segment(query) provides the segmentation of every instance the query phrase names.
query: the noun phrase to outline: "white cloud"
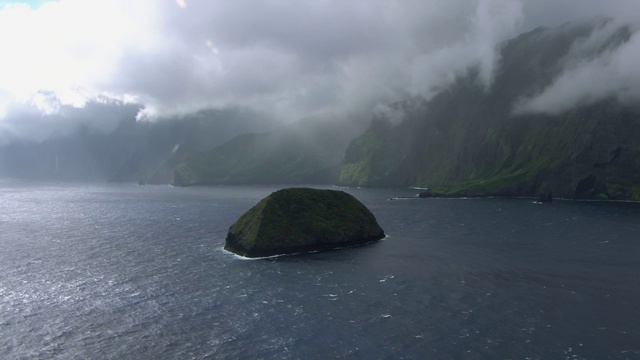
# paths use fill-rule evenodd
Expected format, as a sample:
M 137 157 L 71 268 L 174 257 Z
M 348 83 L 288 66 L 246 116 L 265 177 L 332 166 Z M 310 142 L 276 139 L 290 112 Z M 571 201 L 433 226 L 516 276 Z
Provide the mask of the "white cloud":
M 3 95 L 0 102 L 27 102 L 38 101 L 38 94 L 43 91 L 55 93 L 62 104 L 81 106 L 89 99 L 101 93 L 103 84 L 108 83 L 113 76 L 117 76 L 117 61 L 125 53 L 132 50 L 142 50 L 158 42 L 151 30 L 154 15 L 149 6 L 142 6 L 141 2 L 63 0 L 44 4 L 36 10 L 21 4 L 3 6 L 0 10 L 0 48 L 2 52 L 0 59 L 0 91 Z
M 569 110 L 577 105 L 587 105 L 610 98 L 615 98 L 625 103 L 632 103 L 640 99 L 640 50 L 640 34 L 636 31 L 627 42 L 602 52 L 596 51 L 610 43 L 611 36 L 615 36 L 617 30 L 624 29 L 624 25 L 616 22 L 611 22 L 592 33 L 590 37 L 578 43 L 571 49 L 566 70 L 551 84 L 540 93 L 529 98 L 522 99 L 515 108 L 516 113 L 538 112 L 556 114 Z M 632 27 L 627 30 L 633 31 Z
M 471 38 L 473 43 L 477 46 L 477 54 L 480 60 L 479 72 L 481 81 L 488 89 L 493 81 L 495 71 L 499 64 L 499 46 L 505 41 L 516 34 L 523 21 L 522 5 L 520 2 L 511 0 L 480 0 L 477 9 L 474 21 L 476 30 L 474 34 Z
M 177 0 L 172 4 L 150 0 L 61 0 L 33 9 L 25 5 L 12 5 L 0 9 L 0 45 L 7 56 L 0 57 L 0 91 L 3 102 L 37 103 L 46 112 L 55 111 L 55 103 L 80 107 L 87 101 L 101 95 L 114 96 L 118 99 L 135 98 L 144 102 L 145 109 L 141 117 L 193 111 L 203 107 L 241 103 L 284 111 L 283 116 L 294 117 L 341 106 L 353 98 L 370 97 L 369 102 L 386 101 L 408 91 L 425 92 L 476 62 L 480 62 L 484 81 L 489 82 L 496 63 L 495 46 L 504 36 L 512 34 L 519 17 L 517 2 L 500 0 L 462 0 L 455 2 L 442 0 L 398 2 L 377 1 L 359 2 L 327 1 L 236 2 L 212 1 L 188 3 L 184 0 Z M 466 54 L 458 68 L 450 69 L 448 56 L 458 56 L 460 46 Z M 380 73 L 383 79 L 368 89 L 361 89 Z M 43 100 L 41 92 L 56 94 Z M 411 78 L 416 74 L 422 74 L 420 79 Z M 435 68 L 435 74 L 424 76 Z

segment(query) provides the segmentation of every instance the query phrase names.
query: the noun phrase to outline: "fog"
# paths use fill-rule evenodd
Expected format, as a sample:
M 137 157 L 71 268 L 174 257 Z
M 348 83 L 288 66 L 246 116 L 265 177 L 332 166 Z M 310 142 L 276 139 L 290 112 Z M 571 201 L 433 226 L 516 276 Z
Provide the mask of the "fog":
M 522 100 L 515 109 L 517 113 L 536 112 L 543 112 L 553 114 L 557 114 L 570 109 L 577 105 L 588 105 L 595 102 L 607 99 L 615 98 L 624 104 L 630 104 L 640 99 L 640 72 L 637 66 L 640 62 L 640 39 L 637 32 L 637 24 L 628 25 L 617 21 L 609 21 L 592 33 L 585 41 L 575 43 L 565 61 L 564 72 L 554 82 L 539 94 Z M 611 48 L 597 55 L 592 55 L 599 49 L 607 47 L 607 42 L 611 36 L 622 29 L 624 33 L 631 32 L 630 40 L 616 47 Z
M 429 98 L 472 68 L 478 68 L 481 85 L 489 91 L 500 64 L 500 48 L 504 41 L 538 26 L 557 26 L 566 22 L 605 16 L 635 26 L 632 15 L 640 13 L 639 1 L 550 0 L 534 1 L 499 0 L 313 1 L 273 1 L 137 0 L 59 0 L 30 6 L 16 1 L 0 2 L 0 47 L 0 139 L 21 138 L 43 138 L 79 122 L 96 131 L 108 131 L 117 117 L 95 113 L 102 110 L 117 114 L 134 109 L 137 119 L 153 121 L 162 117 L 176 117 L 207 108 L 250 107 L 273 114 L 286 122 L 326 112 L 340 112 L 352 116 L 365 115 L 380 106 L 415 96 Z M 548 89 L 520 103 L 518 111 L 562 111 L 574 105 L 614 96 L 631 102 L 639 97 L 640 73 L 637 67 L 640 46 L 636 34 L 627 44 L 600 57 L 571 65 Z

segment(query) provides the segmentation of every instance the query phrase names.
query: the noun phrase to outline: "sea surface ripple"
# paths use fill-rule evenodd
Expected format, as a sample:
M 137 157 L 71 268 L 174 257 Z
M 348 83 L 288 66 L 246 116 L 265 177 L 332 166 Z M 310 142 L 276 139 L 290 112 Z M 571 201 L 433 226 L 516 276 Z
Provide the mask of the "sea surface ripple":
M 0 181 L 0 359 L 177 359 L 234 358 L 293 359 L 340 358 L 375 359 L 502 359 L 640 359 L 640 204 L 557 201 L 549 205 L 538 205 L 527 199 L 413 199 L 416 189 L 345 189 L 366 204 L 389 236 L 381 242 L 337 251 L 245 261 L 222 250 L 228 227 L 257 201 L 280 187 L 272 186 L 240 186 L 173 188 L 168 186 L 24 184 Z

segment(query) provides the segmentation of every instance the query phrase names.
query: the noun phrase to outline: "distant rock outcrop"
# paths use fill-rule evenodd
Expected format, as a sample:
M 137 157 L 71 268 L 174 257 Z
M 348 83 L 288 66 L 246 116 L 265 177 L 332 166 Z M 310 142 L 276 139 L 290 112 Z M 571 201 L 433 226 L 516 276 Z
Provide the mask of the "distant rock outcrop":
M 342 191 L 301 188 L 290 188 L 274 192 L 265 198 L 239 218 L 237 222 L 230 227 L 226 240 L 225 249 L 242 256 L 257 257 L 332 249 L 363 244 L 381 239 L 385 236 L 374 216 L 362 203 L 352 196 Z
M 540 203 L 550 203 L 553 201 L 553 197 L 552 192 L 550 185 L 547 183 L 541 187 L 538 197 L 537 202 Z

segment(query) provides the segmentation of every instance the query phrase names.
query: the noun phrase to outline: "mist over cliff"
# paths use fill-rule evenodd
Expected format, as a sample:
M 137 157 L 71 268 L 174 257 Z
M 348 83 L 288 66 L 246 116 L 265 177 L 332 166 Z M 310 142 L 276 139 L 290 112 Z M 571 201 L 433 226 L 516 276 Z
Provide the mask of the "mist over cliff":
M 640 170 L 636 160 L 640 154 L 640 109 L 634 101 L 633 87 L 619 88 L 617 83 L 602 83 L 597 80 L 620 53 L 637 49 L 635 28 L 607 19 L 589 21 L 569 23 L 557 28 L 538 28 L 508 41 L 501 52 L 502 64 L 490 89 L 486 90 L 478 79 L 479 72 L 472 70 L 453 85 L 430 100 L 402 102 L 391 105 L 397 111 L 393 120 L 383 113 L 378 114 L 368 131 L 351 143 L 346 153 L 340 179 L 343 184 L 364 185 L 423 186 L 437 189 L 447 196 L 519 195 L 534 196 L 544 188 L 550 189 L 557 195 L 570 198 L 639 199 Z M 615 72 L 625 70 L 615 66 Z M 597 63 L 605 67 L 596 69 Z
M 185 117 L 164 119 L 157 122 L 140 122 L 135 119 L 138 107 L 112 103 L 107 109 L 113 118 L 112 129 L 97 129 L 82 122 L 39 141 L 28 139 L 15 140 L 0 146 L 0 173 L 2 177 L 37 180 L 74 181 L 120 181 L 135 182 L 149 180 L 162 164 L 174 155 L 180 146 L 187 146 L 195 151 L 203 151 L 208 150 L 248 131 L 265 131 L 279 124 L 271 115 L 240 108 L 233 109 L 201 111 Z M 169 176 L 164 176 L 160 182 L 166 184 L 170 182 Z

